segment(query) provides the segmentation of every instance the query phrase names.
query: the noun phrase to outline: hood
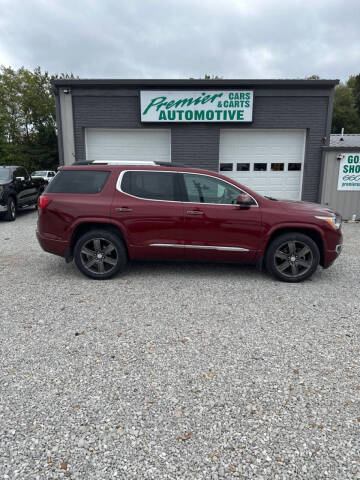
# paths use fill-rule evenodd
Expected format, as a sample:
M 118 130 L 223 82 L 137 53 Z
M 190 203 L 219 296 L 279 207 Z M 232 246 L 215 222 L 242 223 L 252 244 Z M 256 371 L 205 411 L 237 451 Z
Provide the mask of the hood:
M 296 210 L 298 212 L 302 212 L 317 215 L 336 215 L 337 213 L 326 205 L 315 203 L 302 201 L 288 200 L 284 200 L 272 201 L 270 200 L 273 206 L 277 206 L 281 209 L 283 208 L 287 210 L 290 209 Z
M 11 180 L 7 179 L 9 180 L 6 180 L 0 179 L 0 185 L 7 185 L 11 183 Z

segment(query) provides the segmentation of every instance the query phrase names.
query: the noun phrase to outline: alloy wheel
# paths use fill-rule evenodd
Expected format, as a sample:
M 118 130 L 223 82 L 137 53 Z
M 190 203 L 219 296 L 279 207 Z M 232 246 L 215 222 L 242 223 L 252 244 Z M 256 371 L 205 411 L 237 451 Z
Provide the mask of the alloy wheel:
M 296 240 L 289 240 L 280 245 L 276 250 L 274 256 L 274 262 L 276 270 L 282 275 L 284 275 L 290 278 L 296 278 L 305 275 L 311 268 L 313 264 L 313 254 L 311 248 L 304 242 Z
M 84 243 L 80 251 L 80 255 L 81 261 L 84 267 L 93 274 L 102 275 L 110 273 L 118 264 L 118 254 L 115 245 L 107 239 L 98 237 L 97 238 L 93 238 Z

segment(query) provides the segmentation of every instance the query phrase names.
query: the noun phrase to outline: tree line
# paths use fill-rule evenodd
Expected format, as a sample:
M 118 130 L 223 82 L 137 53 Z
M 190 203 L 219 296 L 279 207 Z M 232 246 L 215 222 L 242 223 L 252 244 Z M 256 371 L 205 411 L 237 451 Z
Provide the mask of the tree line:
M 0 66 L 0 165 L 23 165 L 30 171 L 41 169 L 51 170 L 56 169 L 59 164 L 56 122 L 56 115 L 54 95 L 50 81 L 56 78 L 75 78 L 72 74 L 49 75 L 47 71 L 43 72 L 39 66 L 32 71 L 23 67 L 16 70 L 10 67 Z
M 73 74 L 49 75 L 47 71 L 43 72 L 39 66 L 32 71 L 23 67 L 16 70 L 10 67 L 0 66 L 0 165 L 19 164 L 24 166 L 31 171 L 38 169 L 55 169 L 59 165 L 54 94 L 50 80 L 57 78 L 74 78 Z M 342 128 L 348 133 L 360 133 L 360 74 L 350 76 L 347 81 L 339 84 L 335 89 L 332 133 L 340 133 Z M 320 79 L 315 74 L 309 79 Z M 219 78 L 208 75 L 207 79 Z

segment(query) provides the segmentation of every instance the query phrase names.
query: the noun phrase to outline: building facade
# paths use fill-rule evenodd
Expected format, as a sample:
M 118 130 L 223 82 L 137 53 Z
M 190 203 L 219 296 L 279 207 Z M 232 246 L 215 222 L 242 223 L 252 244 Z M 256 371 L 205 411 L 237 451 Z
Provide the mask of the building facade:
M 329 145 L 334 89 L 338 80 L 76 80 L 55 80 L 53 86 L 55 91 L 60 158 L 61 165 L 83 160 L 118 160 L 122 161 L 141 160 L 153 160 L 179 163 L 186 166 L 217 171 L 262 194 L 297 200 L 321 201 L 321 191 L 323 148 Z
M 322 176 L 321 181 L 322 189 L 320 202 L 339 212 L 345 220 L 360 220 L 360 134 L 332 134 L 330 137 L 330 142 L 328 146 L 324 147 L 324 154 Z

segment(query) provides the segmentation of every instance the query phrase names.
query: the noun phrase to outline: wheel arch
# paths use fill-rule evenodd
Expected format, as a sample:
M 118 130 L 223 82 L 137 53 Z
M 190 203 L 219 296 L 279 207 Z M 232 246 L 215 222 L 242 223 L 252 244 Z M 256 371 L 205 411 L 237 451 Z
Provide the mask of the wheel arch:
M 9 189 L 7 192 L 6 201 L 8 201 L 11 197 L 14 200 L 16 207 L 18 203 L 16 191 L 13 189 Z
M 294 226 L 283 226 L 285 227 L 280 227 L 271 232 L 266 242 L 262 259 L 262 264 L 266 256 L 267 251 L 272 241 L 277 237 L 283 234 L 288 233 L 300 233 L 304 234 L 308 236 L 315 242 L 319 249 L 320 257 L 320 265 L 324 267 L 324 255 L 325 249 L 324 240 L 320 232 L 315 228 L 310 227 Z
M 74 229 L 72 235 L 69 249 L 66 251 L 65 256 L 66 261 L 68 262 L 72 261 L 74 253 L 74 248 L 76 243 L 81 236 L 86 233 L 92 230 L 97 230 L 99 229 L 106 230 L 117 235 L 123 242 L 129 257 L 129 254 L 127 242 L 124 234 L 120 228 L 116 224 L 105 222 L 84 221 L 86 222 L 79 223 Z

